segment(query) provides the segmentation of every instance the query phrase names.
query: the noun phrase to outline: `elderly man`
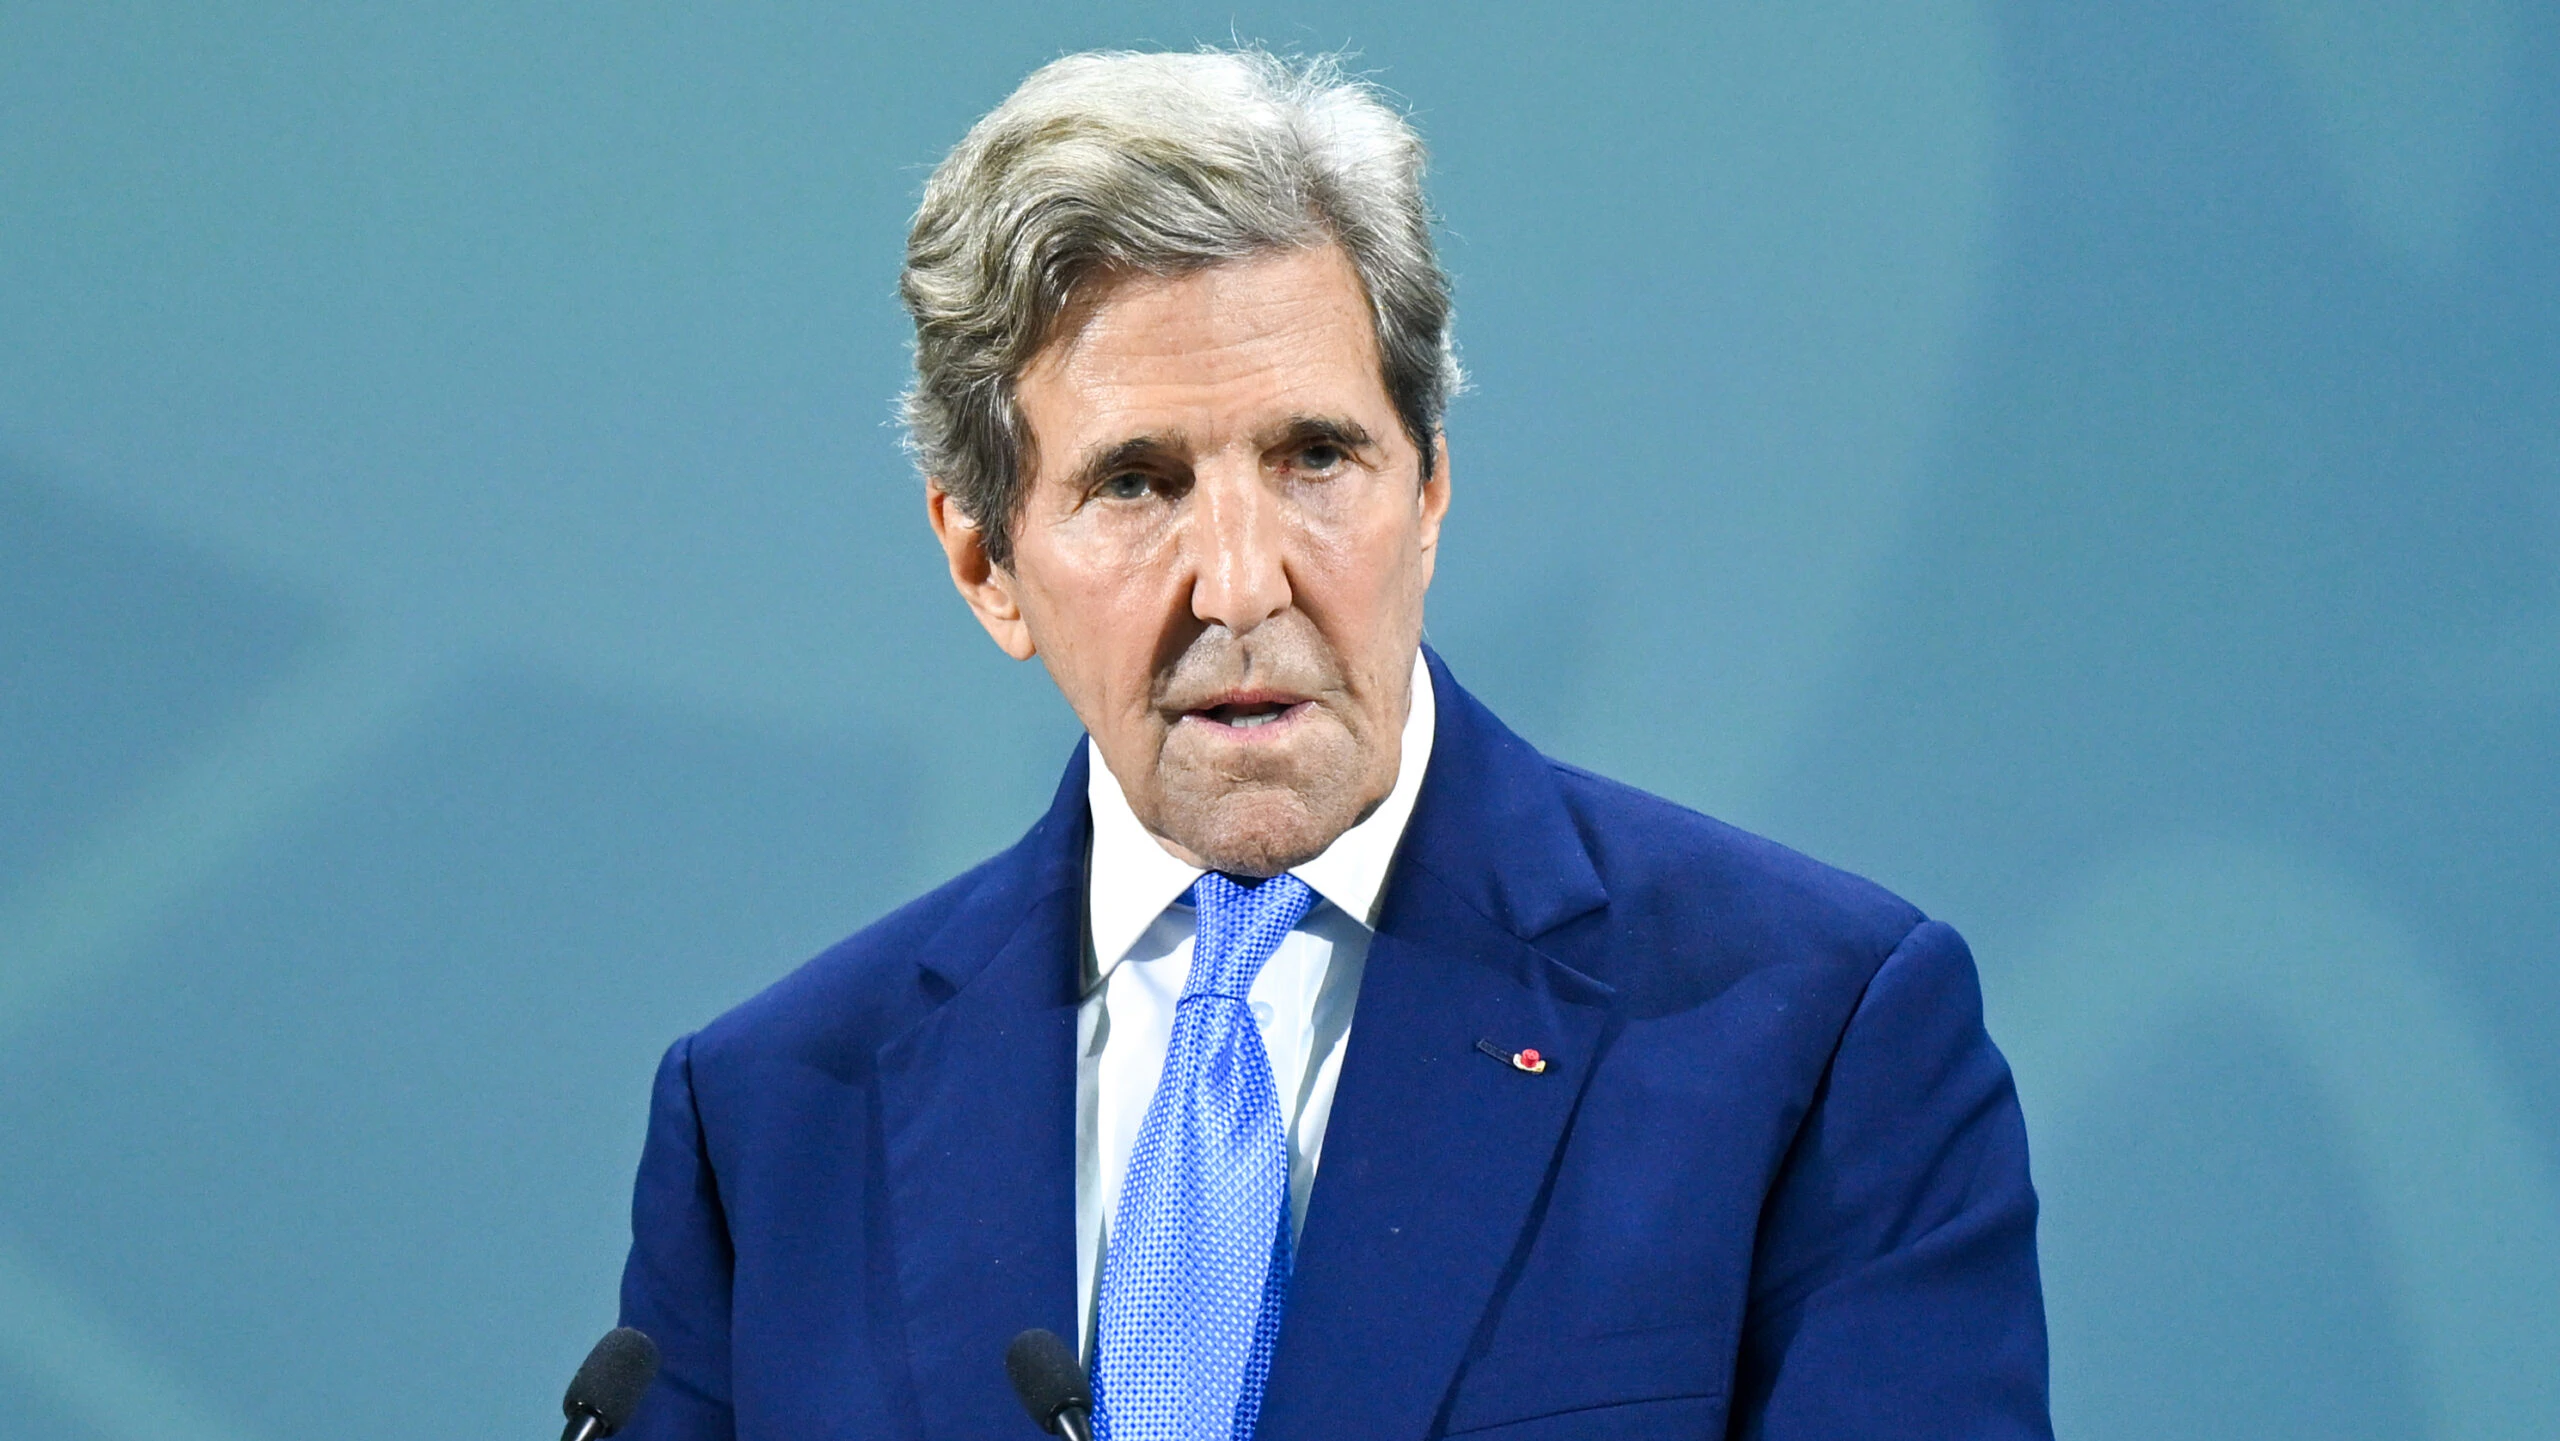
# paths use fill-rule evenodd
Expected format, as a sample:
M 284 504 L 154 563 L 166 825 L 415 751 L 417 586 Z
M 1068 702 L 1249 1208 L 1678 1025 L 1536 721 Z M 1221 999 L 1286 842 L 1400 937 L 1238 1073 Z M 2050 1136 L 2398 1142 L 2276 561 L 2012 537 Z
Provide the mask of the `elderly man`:
M 1008 655 L 1040 659 L 1087 729 L 1046 816 L 1013 848 L 875 924 L 670 1050 L 661 1069 L 637 1189 L 623 1316 L 662 1344 L 666 1366 L 632 1433 L 650 1439 L 1031 1436 L 1000 1363 L 1017 1330 L 1044 1326 L 1083 1341 L 1101 1434 L 1120 1441 L 1220 1438 L 2045 1437 L 2045 1349 L 2023 1124 L 1960 938 L 1874 886 L 1535 752 L 1468 695 L 1420 639 L 1452 478 L 1441 418 L 1456 377 L 1412 131 L 1370 92 L 1328 70 L 1251 53 L 1074 55 L 1042 69 L 974 128 L 927 185 L 901 283 L 918 338 L 908 417 L 936 534 L 961 597 Z

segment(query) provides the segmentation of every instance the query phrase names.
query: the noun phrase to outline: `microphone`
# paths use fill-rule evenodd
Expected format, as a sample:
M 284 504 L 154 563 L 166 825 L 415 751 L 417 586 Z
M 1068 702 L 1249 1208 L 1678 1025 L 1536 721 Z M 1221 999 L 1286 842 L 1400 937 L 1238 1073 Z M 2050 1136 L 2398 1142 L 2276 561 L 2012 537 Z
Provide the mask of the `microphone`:
M 630 1420 L 660 1365 L 658 1348 L 649 1337 L 634 1328 L 618 1327 L 600 1339 L 572 1379 L 562 1405 L 568 1422 L 561 1441 L 599 1441 L 621 1430 Z
M 1046 1434 L 1067 1436 L 1068 1441 L 1093 1441 L 1090 1417 L 1093 1400 L 1087 1376 L 1074 1351 L 1054 1332 L 1036 1328 L 1021 1332 L 1009 1345 L 1005 1359 L 1006 1371 L 1025 1409 Z

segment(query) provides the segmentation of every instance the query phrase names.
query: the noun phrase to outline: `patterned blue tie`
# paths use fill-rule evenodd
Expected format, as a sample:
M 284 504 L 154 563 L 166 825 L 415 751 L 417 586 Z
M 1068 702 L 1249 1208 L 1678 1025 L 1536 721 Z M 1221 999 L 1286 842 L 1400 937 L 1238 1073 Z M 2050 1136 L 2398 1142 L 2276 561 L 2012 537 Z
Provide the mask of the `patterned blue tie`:
M 1164 1068 L 1129 1161 L 1103 1271 L 1095 1368 L 1096 1435 L 1104 1441 L 1251 1441 L 1292 1269 L 1287 1145 L 1270 1060 L 1249 1008 L 1248 991 L 1262 965 L 1315 902 L 1310 887 L 1285 874 L 1249 886 L 1212 871 L 1196 881 L 1197 931 L 1191 970 L 1177 1007 Z

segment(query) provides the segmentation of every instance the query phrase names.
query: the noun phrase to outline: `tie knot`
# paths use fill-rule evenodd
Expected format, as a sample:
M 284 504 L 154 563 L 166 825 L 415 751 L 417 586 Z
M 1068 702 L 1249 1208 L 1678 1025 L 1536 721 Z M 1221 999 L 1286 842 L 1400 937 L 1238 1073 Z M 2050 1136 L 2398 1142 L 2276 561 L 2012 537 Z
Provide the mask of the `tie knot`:
M 1191 889 L 1197 909 L 1197 933 L 1192 970 L 1185 994 L 1222 994 L 1243 1000 L 1258 972 L 1285 937 L 1308 913 L 1316 898 L 1312 888 L 1294 875 L 1283 874 L 1256 882 L 1242 881 L 1219 872 L 1206 872 Z

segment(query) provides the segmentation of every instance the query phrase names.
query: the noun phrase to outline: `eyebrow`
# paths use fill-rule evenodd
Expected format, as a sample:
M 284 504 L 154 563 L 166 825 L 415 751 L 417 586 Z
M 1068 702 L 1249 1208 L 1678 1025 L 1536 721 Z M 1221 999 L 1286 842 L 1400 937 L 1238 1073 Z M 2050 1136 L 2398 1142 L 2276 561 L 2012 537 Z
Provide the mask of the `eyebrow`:
M 1090 492 L 1112 476 L 1148 463 L 1187 455 L 1191 446 L 1184 431 L 1165 431 L 1094 445 L 1072 472 L 1073 485 L 1080 492 Z M 1257 448 L 1266 451 L 1285 444 L 1327 441 L 1357 452 L 1375 447 L 1374 439 L 1364 426 L 1345 416 L 1295 415 L 1257 437 Z
M 1150 461 L 1187 453 L 1188 445 L 1185 437 L 1179 430 L 1138 436 L 1098 445 L 1090 449 L 1072 474 L 1075 487 L 1079 492 L 1090 491 L 1112 476 Z
M 1328 441 L 1354 451 L 1374 448 L 1375 441 L 1368 431 L 1356 421 L 1347 417 L 1312 415 L 1294 416 L 1266 435 L 1261 447 L 1264 451 L 1288 442 Z

